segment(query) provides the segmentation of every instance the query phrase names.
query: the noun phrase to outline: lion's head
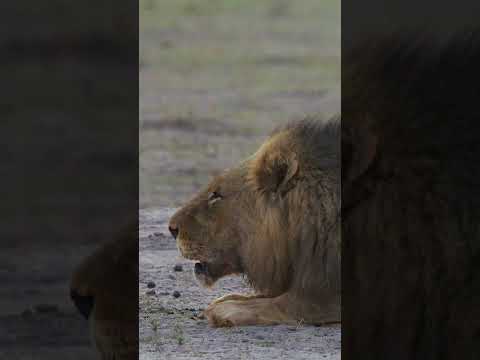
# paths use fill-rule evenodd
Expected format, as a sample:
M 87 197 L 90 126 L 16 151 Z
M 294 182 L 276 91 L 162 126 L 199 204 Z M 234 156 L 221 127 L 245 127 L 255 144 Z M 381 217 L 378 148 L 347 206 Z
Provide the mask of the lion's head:
M 172 234 L 177 240 L 178 246 L 183 256 L 190 259 L 199 261 L 195 264 L 195 274 L 198 280 L 208 287 L 221 277 L 230 274 L 243 272 L 243 266 L 240 254 L 242 241 L 255 225 L 253 198 L 246 181 L 247 163 L 237 168 L 229 170 L 218 176 L 201 192 L 171 218 L 169 228 Z
M 126 231 L 122 231 L 121 235 L 106 243 L 86 258 L 75 268 L 70 285 L 70 297 L 79 311 L 89 322 L 93 344 L 97 349 L 102 359 L 121 359 L 128 360 L 138 358 L 138 223 L 134 222 Z
M 236 167 L 228 170 L 213 179 L 208 186 L 174 214 L 169 223 L 169 229 L 176 239 L 180 251 L 185 258 L 198 261 L 195 265 L 195 275 L 203 285 L 210 286 L 218 279 L 228 274 L 243 273 L 255 288 L 265 294 L 280 294 L 292 285 L 294 277 L 298 276 L 297 284 L 315 275 L 311 273 L 314 260 L 303 269 L 301 257 L 308 259 L 312 253 L 337 221 L 339 212 L 339 198 L 338 125 L 323 125 L 318 121 L 304 121 L 281 128 L 274 132 L 255 154 Z M 339 275 L 339 251 L 333 250 L 331 262 Z M 332 240 L 331 248 L 339 245 Z M 306 258 L 302 251 L 310 251 Z M 323 251 L 322 244 L 317 251 Z

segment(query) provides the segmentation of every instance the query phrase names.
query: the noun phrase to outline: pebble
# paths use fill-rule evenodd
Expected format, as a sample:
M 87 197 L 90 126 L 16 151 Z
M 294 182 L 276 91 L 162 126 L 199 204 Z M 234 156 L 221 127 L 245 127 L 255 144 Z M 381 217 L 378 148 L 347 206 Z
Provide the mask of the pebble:
M 179 272 L 183 271 L 183 266 L 180 264 L 176 264 L 174 267 L 174 271 Z
M 156 293 L 154 289 L 150 289 L 152 290 L 149 290 L 145 293 L 148 295 L 155 295 Z
M 155 287 L 156 286 L 155 282 L 151 281 L 150 280 L 147 284 L 147 287 L 150 289 Z
M 174 275 L 169 274 L 168 277 L 169 279 L 174 280 L 176 279 Z
M 181 295 L 179 291 L 175 290 L 173 293 L 173 296 L 176 298 L 180 297 Z

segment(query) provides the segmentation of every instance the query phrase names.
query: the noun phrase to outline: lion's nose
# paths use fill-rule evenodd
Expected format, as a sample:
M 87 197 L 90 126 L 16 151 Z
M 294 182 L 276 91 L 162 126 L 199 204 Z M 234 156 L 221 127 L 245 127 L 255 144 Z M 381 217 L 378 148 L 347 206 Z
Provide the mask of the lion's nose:
M 170 232 L 175 239 L 177 238 L 179 231 L 178 227 L 171 225 L 168 227 Z
M 70 295 L 72 300 L 80 313 L 87 319 L 88 319 L 92 311 L 94 304 L 94 297 L 92 296 L 85 296 L 78 294 L 75 290 L 71 290 Z

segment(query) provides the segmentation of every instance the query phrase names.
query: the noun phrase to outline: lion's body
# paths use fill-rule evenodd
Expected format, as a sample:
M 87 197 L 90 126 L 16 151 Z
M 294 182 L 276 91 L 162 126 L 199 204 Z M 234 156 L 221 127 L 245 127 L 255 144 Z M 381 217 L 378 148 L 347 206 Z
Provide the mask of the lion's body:
M 186 257 L 205 263 L 199 270 L 202 280 L 209 285 L 219 277 L 233 273 L 244 274 L 258 294 L 255 298 L 228 297 L 210 305 L 205 312 L 212 324 L 217 326 L 306 322 L 319 324 L 340 321 L 340 194 L 340 157 L 339 120 L 333 120 L 326 123 L 313 119 L 290 124 L 274 132 L 255 154 L 237 167 L 227 171 L 212 181 L 210 185 L 175 214 L 170 221 L 170 227 L 176 231 L 179 248 Z

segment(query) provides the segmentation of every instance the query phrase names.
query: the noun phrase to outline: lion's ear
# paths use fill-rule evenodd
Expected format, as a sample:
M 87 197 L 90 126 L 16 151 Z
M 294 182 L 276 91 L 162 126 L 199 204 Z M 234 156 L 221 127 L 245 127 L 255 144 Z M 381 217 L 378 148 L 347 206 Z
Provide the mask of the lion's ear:
M 250 179 L 258 191 L 268 194 L 278 194 L 283 195 L 289 191 L 293 184 L 293 180 L 298 173 L 299 165 L 295 153 L 291 152 L 286 153 L 280 151 L 272 153 L 267 152 L 260 155 L 253 164 L 250 170 Z

